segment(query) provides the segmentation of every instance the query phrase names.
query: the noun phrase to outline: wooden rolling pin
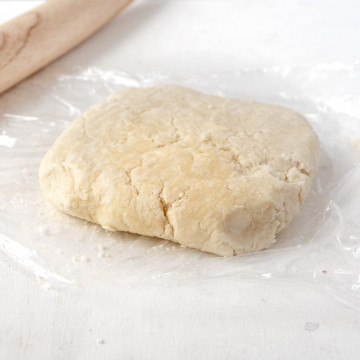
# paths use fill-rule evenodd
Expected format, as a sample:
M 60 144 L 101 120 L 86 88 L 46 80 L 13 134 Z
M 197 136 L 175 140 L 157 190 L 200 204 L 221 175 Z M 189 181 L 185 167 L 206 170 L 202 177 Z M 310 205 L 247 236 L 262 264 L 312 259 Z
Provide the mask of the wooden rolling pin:
M 23 14 L 0 26 L 0 94 L 53 61 L 80 43 L 108 22 L 127 5 L 133 0 L 49 0 L 43 4 Z

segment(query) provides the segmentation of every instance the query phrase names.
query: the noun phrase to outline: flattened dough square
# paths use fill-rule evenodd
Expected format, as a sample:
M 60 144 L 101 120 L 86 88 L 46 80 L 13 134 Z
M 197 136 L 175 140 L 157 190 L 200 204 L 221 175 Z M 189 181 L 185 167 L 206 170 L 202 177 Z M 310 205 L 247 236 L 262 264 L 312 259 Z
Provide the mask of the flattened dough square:
M 92 107 L 72 122 L 47 153 L 40 166 L 40 185 L 47 197 L 59 211 L 102 225 L 105 229 L 124 231 L 171 240 L 187 246 L 220 255 L 229 256 L 268 248 L 275 240 L 275 235 L 293 219 L 309 191 L 312 177 L 317 168 L 319 148 L 318 139 L 306 119 L 294 111 L 278 106 L 209 95 L 176 85 L 160 85 L 146 88 L 131 88 L 113 94 L 104 102 Z

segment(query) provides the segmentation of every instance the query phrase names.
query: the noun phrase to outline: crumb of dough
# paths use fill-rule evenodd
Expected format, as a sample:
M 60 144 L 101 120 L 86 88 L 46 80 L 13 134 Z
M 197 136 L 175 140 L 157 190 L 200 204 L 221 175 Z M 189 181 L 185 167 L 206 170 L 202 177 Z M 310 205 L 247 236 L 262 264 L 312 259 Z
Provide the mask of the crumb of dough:
M 73 262 L 89 262 L 90 260 L 87 256 L 83 255 L 79 256 L 73 256 L 72 259 Z
M 351 140 L 352 145 L 359 151 L 360 151 L 360 138 L 355 138 Z
M 90 260 L 87 256 L 83 255 L 82 254 L 79 258 L 79 261 L 82 262 L 89 262 Z

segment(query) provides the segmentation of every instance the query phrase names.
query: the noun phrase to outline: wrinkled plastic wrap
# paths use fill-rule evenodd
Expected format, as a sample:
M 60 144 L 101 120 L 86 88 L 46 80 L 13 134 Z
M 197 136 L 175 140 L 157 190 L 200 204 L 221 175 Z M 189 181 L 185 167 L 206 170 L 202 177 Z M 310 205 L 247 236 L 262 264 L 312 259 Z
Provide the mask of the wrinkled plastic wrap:
M 360 64 L 356 63 L 351 66 L 339 64 L 321 64 L 308 68 L 282 68 L 244 69 L 230 73 L 219 73 L 205 78 L 179 79 L 155 73 L 130 74 L 96 68 L 56 70 L 49 68 L 0 97 L 0 261 L 32 277 L 45 287 L 89 286 L 98 282 L 116 288 L 126 286 L 194 286 L 199 282 L 210 282 L 214 279 L 225 278 L 230 282 L 253 281 L 286 282 L 300 286 L 316 286 L 320 287 L 348 306 L 360 310 L 360 151 L 353 145 L 360 136 Z M 59 213 L 44 197 L 39 187 L 38 172 L 40 162 L 45 153 L 70 122 L 90 106 L 104 100 L 111 93 L 127 87 L 147 86 L 159 83 L 175 83 L 209 93 L 249 99 L 283 105 L 304 114 L 309 120 L 321 140 L 321 154 L 319 170 L 314 180 L 311 192 L 301 212 L 291 224 L 278 235 L 276 243 L 268 250 L 230 258 L 223 258 L 183 247 L 171 242 L 132 234 L 106 231 L 99 226 Z

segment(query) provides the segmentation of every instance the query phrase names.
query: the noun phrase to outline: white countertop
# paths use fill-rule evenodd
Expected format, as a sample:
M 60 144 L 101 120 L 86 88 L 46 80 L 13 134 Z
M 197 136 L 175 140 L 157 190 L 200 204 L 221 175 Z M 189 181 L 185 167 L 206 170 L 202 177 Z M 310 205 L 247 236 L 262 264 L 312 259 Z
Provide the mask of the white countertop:
M 0 359 L 78 359 L 297 359 L 357 359 L 360 352 L 360 306 L 351 307 L 322 286 L 306 281 L 273 281 L 269 279 L 241 278 L 237 281 L 217 277 L 212 280 L 174 286 L 128 286 L 117 292 L 107 284 L 60 289 L 47 288 L 0 258 Z M 139 1 L 131 5 L 110 24 L 54 64 L 53 69 L 74 66 L 116 70 L 134 74 L 160 73 L 178 79 L 196 78 L 243 71 L 272 72 L 277 75 L 297 69 L 310 80 L 315 68 L 358 68 L 360 59 L 359 32 L 360 1 L 250 0 L 229 1 L 209 0 Z M 344 89 L 348 97 L 335 97 L 341 93 L 332 92 L 332 101 L 350 114 L 360 108 L 357 82 L 352 88 Z M 33 1 L 0 1 L 0 23 L 40 2 Z M 335 89 L 341 81 L 342 69 L 337 77 L 318 79 Z M 314 83 L 314 92 L 326 91 Z M 2 113 L 0 108 L 0 131 Z

